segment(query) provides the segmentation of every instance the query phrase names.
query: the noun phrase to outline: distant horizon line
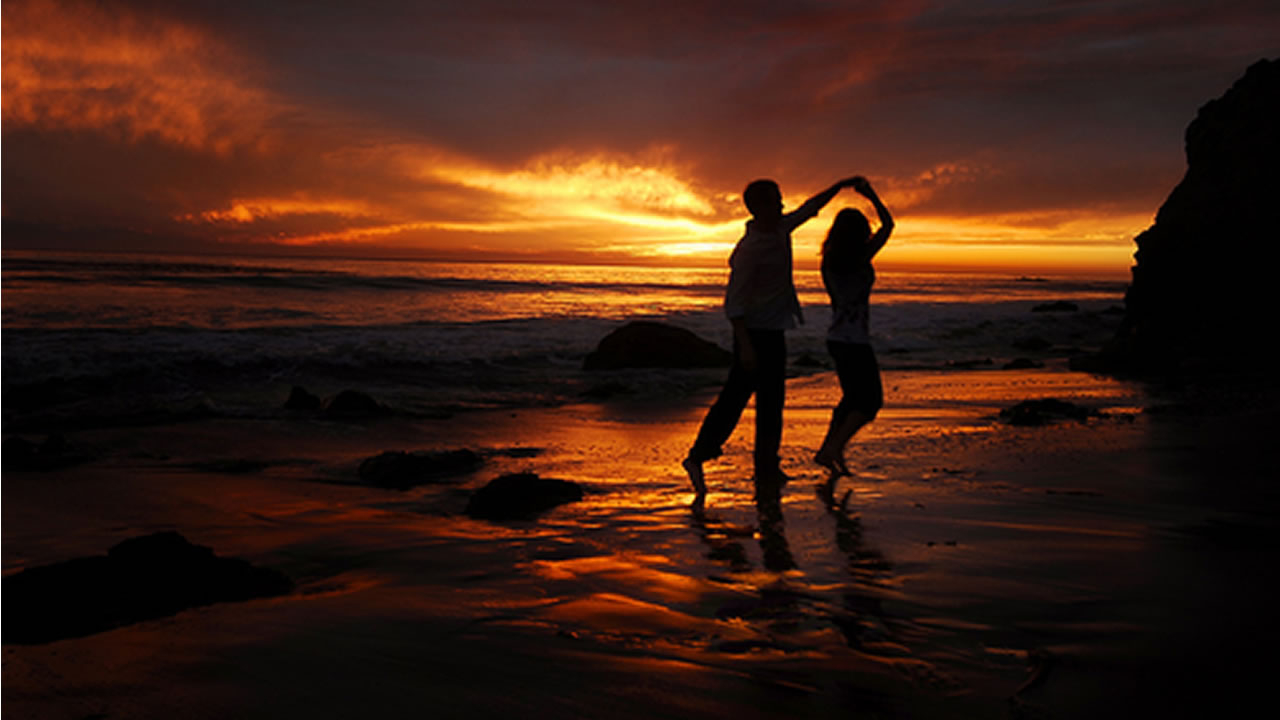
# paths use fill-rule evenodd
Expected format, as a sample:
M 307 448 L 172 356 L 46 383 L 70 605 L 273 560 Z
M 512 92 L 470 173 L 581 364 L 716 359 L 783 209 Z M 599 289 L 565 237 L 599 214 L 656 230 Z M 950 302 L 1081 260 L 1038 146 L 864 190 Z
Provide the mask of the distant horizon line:
M 556 265 L 590 267 L 643 267 L 654 268 L 728 270 L 727 257 L 719 262 L 701 258 L 676 259 L 668 257 L 598 258 L 507 256 L 469 257 L 441 254 L 388 251 L 360 254 L 290 252 L 283 248 L 247 248 L 243 246 L 236 250 L 225 250 L 213 248 L 178 250 L 173 249 L 36 247 L 0 247 L 1 254 L 20 253 L 70 255 L 131 255 L 177 257 L 200 257 L 307 260 L 361 262 L 404 262 L 510 265 Z M 877 261 L 877 270 L 888 272 L 916 272 L 949 274 L 1056 275 L 1078 276 L 1082 275 L 1129 276 L 1133 265 L 1122 268 L 1082 265 L 1044 264 L 1039 266 L 989 263 L 924 263 L 896 261 Z M 796 269 L 815 270 L 820 266 L 818 259 L 800 258 L 795 261 Z

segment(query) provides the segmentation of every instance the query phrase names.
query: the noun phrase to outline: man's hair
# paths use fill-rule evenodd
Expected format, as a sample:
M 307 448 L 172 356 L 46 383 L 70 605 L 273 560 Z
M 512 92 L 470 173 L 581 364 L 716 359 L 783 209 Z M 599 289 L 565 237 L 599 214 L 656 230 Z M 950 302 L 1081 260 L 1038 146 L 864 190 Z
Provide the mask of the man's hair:
M 759 179 L 750 183 L 743 192 L 743 201 L 749 211 L 753 215 L 758 215 L 765 204 L 780 200 L 780 189 L 775 181 L 767 179 Z

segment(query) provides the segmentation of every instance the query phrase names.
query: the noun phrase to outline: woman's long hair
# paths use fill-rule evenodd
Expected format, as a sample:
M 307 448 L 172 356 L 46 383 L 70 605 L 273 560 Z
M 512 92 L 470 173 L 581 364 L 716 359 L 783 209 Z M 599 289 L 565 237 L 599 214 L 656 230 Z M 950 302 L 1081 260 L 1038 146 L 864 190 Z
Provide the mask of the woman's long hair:
M 838 213 L 830 228 L 822 246 L 822 267 L 846 267 L 865 255 L 864 251 L 871 236 L 870 223 L 862 212 L 853 208 L 845 208 Z

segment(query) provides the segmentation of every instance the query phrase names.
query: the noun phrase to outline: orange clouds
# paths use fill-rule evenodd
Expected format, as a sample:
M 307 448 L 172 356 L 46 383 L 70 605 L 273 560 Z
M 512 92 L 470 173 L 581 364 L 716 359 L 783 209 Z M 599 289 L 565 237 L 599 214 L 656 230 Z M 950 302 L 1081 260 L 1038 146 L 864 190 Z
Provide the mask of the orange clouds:
M 715 211 L 710 202 L 696 193 L 687 182 L 668 169 L 599 156 L 576 158 L 538 158 L 524 168 L 506 172 L 497 172 L 476 168 L 457 168 L 435 169 L 431 173 L 466 186 L 480 188 L 530 200 L 551 203 L 572 213 L 574 208 L 601 206 L 616 208 L 630 208 L 707 216 Z
M 352 167 L 378 163 L 387 175 L 384 181 L 401 188 L 395 202 L 358 197 L 300 195 L 235 198 L 225 206 L 176 216 L 180 222 L 217 228 L 228 237 L 242 239 L 256 226 L 263 228 L 262 240 L 293 245 L 371 243 L 395 238 L 402 242 L 457 233 L 497 235 L 507 233 L 541 233 L 566 245 L 583 245 L 586 238 L 609 238 L 614 251 L 647 255 L 662 254 L 666 242 L 687 244 L 692 239 L 735 231 L 736 204 L 700 192 L 674 168 L 615 155 L 555 154 L 534 159 L 519 167 L 499 168 L 428 147 L 401 144 L 384 146 L 372 153 L 336 153 L 326 159 L 334 176 L 349 174 Z M 328 217 L 330 227 L 318 231 L 310 226 L 287 230 L 289 218 Z
M 128 142 L 150 137 L 178 145 L 221 153 L 242 145 L 258 146 L 265 142 L 265 127 L 284 108 L 268 94 L 252 85 L 239 59 L 225 47 L 193 28 L 166 21 L 139 17 L 116 5 L 50 2 L 11 2 L 3 4 L 3 120 L 7 128 L 33 126 L 45 129 L 90 130 L 122 136 Z
M 363 202 L 343 199 L 319 200 L 304 198 L 256 198 L 234 200 L 229 208 L 211 210 L 199 213 L 180 216 L 180 220 L 191 222 L 201 221 L 220 223 L 251 223 L 265 219 L 275 219 L 299 215 L 330 215 L 344 217 L 358 217 L 371 215 L 375 212 Z
M 885 201 L 900 209 L 909 209 L 925 203 L 936 194 L 954 185 L 977 182 L 985 175 L 989 176 L 997 171 L 992 168 L 969 165 L 953 162 L 944 162 L 936 165 L 924 171 L 905 178 L 893 178 L 891 182 L 881 193 Z
M 98 231 L 103 247 L 130 236 L 180 249 L 280 244 L 461 257 L 682 261 L 722 265 L 746 217 L 737 193 L 752 177 L 776 177 L 791 208 L 835 179 L 855 172 L 870 176 L 900 221 L 884 259 L 1097 258 L 1105 254 L 1126 267 L 1132 243 L 1182 171 L 1180 136 L 1195 107 L 1226 86 L 1257 48 L 1273 48 L 1275 9 L 1205 9 L 1190 2 L 1142 0 L 1112 9 L 1033 1 L 1016 9 L 998 2 L 739 3 L 699 0 L 654 12 L 652 4 L 623 0 L 583 13 L 579 4 L 473 1 L 444 11 L 439 3 L 313 3 L 293 8 L 234 0 L 184 3 L 11 0 L 3 4 L 4 216 L 10 227 L 26 224 L 36 245 L 50 226 L 75 239 Z M 797 261 L 812 257 L 836 209 L 863 201 L 847 193 L 796 234 Z
M 613 229 L 621 243 L 646 238 L 652 241 L 679 240 L 725 231 L 725 219 L 736 211 L 714 196 L 697 190 L 674 169 L 602 154 L 587 156 L 553 156 L 537 158 L 523 167 L 507 170 L 470 167 L 432 168 L 431 176 L 496 195 L 505 217 L 563 225 L 592 225 Z

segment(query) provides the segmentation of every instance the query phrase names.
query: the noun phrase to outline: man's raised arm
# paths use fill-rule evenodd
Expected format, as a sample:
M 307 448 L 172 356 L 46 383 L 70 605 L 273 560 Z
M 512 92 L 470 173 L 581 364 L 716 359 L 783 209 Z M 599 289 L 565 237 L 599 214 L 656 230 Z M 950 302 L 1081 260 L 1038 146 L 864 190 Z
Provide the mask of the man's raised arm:
M 817 215 L 825 205 L 829 203 L 841 189 L 853 187 L 859 176 L 854 176 L 840 180 L 825 190 L 809 198 L 796 210 L 788 215 L 794 220 L 794 225 L 798 225 Z

